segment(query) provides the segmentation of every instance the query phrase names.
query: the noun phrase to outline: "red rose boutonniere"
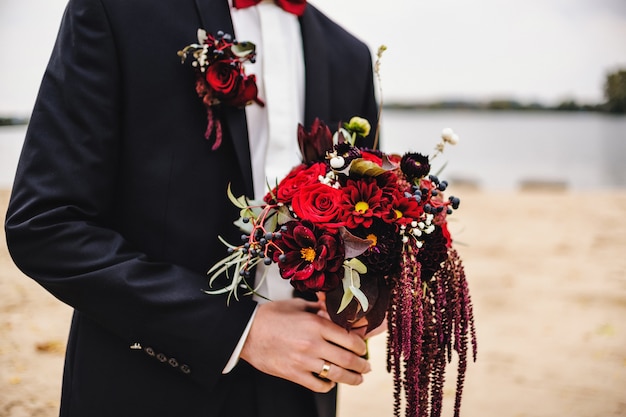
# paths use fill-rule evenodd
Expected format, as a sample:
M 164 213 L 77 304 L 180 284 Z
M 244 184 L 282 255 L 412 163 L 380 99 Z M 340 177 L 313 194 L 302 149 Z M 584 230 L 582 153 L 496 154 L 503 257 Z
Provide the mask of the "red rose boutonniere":
M 258 91 L 255 75 L 246 75 L 243 64 L 247 61 L 254 63 L 256 55 L 254 42 L 238 42 L 229 34 L 219 31 L 215 37 L 198 28 L 198 43 L 189 45 L 177 52 L 184 64 L 190 54 L 193 58 L 192 65 L 196 71 L 196 92 L 203 102 L 207 111 L 207 128 L 204 137 L 209 140 L 213 137 L 212 150 L 218 149 L 222 140 L 222 128 L 218 112 L 221 105 L 241 107 L 254 103 L 264 106 L 263 101 L 258 98 Z

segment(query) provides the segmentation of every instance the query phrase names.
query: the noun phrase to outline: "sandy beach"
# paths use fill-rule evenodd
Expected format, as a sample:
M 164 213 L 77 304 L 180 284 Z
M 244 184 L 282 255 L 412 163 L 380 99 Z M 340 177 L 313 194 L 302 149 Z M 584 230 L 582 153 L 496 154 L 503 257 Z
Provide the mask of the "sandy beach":
M 449 190 L 462 199 L 461 207 L 453 216 L 450 227 L 464 261 L 474 305 L 478 337 L 478 361 L 468 366 L 461 415 L 468 417 L 594 417 L 626 416 L 626 191 L 578 192 L 539 188 L 524 191 L 492 192 L 459 188 Z M 18 271 L 9 259 L 3 233 L 0 243 L 0 417 L 50 417 L 58 415 L 63 356 L 71 311 Z M 385 371 L 385 335 L 370 341 L 373 370 L 360 387 L 341 387 L 339 417 L 371 417 L 392 416 L 392 376 Z M 453 391 L 451 387 L 445 390 L 444 416 L 452 416 Z M 9 191 L 0 191 L 0 211 L 4 219 Z M 455 381 L 453 363 L 449 369 L 448 381 Z

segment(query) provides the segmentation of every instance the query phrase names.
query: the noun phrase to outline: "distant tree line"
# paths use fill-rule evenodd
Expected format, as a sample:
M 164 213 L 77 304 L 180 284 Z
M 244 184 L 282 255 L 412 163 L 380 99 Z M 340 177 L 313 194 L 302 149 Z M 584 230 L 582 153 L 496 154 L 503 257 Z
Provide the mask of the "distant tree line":
M 508 110 L 525 111 L 587 111 L 604 112 L 616 114 L 626 114 L 626 70 L 622 69 L 607 74 L 604 86 L 604 94 L 605 102 L 597 104 L 587 104 L 579 103 L 574 100 L 565 100 L 555 106 L 547 106 L 537 102 L 529 103 L 523 103 L 516 100 L 499 99 L 485 102 L 453 100 L 426 103 L 390 103 L 385 105 L 386 108 L 395 109 L 405 109 L 409 110 L 416 109 L 439 110 L 459 109 L 478 110 L 493 110 L 504 111 Z M 0 126 L 11 125 L 27 124 L 29 119 L 10 117 L 0 117 Z
M 626 114 L 626 70 L 618 70 L 618 71 L 608 74 L 604 86 L 604 95 L 607 101 L 604 105 L 604 110 L 613 113 Z
M 451 100 L 426 103 L 392 103 L 385 105 L 386 108 L 399 109 L 414 109 L 437 110 L 456 109 L 479 110 L 492 110 L 505 111 L 509 110 L 524 111 L 585 111 L 604 112 L 618 114 L 626 114 L 626 70 L 618 70 L 607 75 L 604 87 L 604 94 L 605 102 L 596 104 L 580 103 L 572 99 L 565 100 L 553 106 L 548 106 L 538 102 L 526 103 L 511 99 L 500 99 L 483 102 L 475 101 Z
M 0 126 L 19 125 L 26 124 L 28 123 L 28 119 L 12 117 L 1 117 L 0 115 Z

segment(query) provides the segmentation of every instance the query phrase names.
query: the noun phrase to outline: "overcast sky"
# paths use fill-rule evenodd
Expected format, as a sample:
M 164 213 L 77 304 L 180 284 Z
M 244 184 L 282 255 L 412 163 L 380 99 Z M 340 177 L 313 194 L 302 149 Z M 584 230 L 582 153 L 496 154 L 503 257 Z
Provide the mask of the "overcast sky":
M 383 58 L 381 73 L 385 100 L 479 99 L 512 98 L 528 102 L 537 100 L 550 105 L 566 98 L 588 103 L 602 101 L 602 85 L 607 72 L 626 67 L 626 0 L 310 0 L 316 5 L 367 43 L 374 52 L 381 43 L 389 47 Z M 0 113 L 28 114 L 33 104 L 41 77 L 52 47 L 66 0 L 0 0 Z

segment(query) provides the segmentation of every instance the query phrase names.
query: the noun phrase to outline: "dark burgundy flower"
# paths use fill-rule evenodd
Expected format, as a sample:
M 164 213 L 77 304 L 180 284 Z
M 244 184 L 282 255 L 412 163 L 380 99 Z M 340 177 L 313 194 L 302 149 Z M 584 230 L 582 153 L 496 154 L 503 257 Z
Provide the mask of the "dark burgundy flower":
M 449 248 L 452 246 L 452 238 L 448 228 L 448 224 L 445 220 L 444 222 L 440 224 L 441 229 L 444 239 L 445 237 L 446 243 L 446 247 Z
M 400 164 L 401 170 L 406 176 L 409 181 L 412 181 L 416 179 L 419 179 L 427 175 L 430 171 L 430 166 L 429 162 L 428 157 L 423 155 L 419 153 L 406 153 L 402 158 Z
M 358 257 L 364 262 L 368 269 L 368 275 L 369 273 L 385 276 L 392 274 L 398 271 L 402 242 L 400 235 L 396 232 L 396 226 L 389 224 L 377 219 L 375 219 L 371 227 L 367 228 L 359 228 L 353 231 L 355 235 L 372 241 L 371 247 Z
M 344 247 L 338 232 L 331 232 L 322 228 L 318 228 L 309 221 L 291 221 L 286 224 L 286 230 L 281 233 L 281 237 L 274 241 L 279 249 L 274 252 L 274 261 L 278 263 L 281 276 L 285 279 L 289 279 L 292 285 L 299 291 L 329 291 L 339 286 L 343 275 Z
M 418 251 L 417 260 L 421 265 L 421 278 L 423 281 L 427 281 L 432 277 L 435 272 L 441 268 L 441 263 L 447 259 L 448 249 L 448 241 L 441 227 L 437 225 L 432 233 L 423 235 L 424 243 L 423 247 Z
M 298 125 L 298 143 L 304 163 L 310 163 L 322 161 L 325 159 L 326 152 L 332 149 L 333 145 L 332 138 L 332 134 L 329 128 L 318 118 L 316 118 L 313 123 L 309 131 L 306 131 L 302 125 Z

